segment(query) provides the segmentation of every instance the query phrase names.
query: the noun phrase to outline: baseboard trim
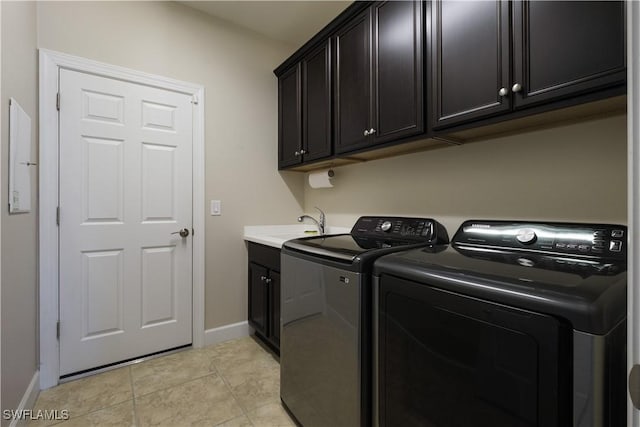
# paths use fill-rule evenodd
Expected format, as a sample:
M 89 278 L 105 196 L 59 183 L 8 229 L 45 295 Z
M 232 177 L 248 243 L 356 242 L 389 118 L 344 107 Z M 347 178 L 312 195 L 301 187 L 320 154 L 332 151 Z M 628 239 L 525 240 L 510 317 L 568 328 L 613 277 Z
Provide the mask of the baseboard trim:
M 235 323 L 216 328 L 205 330 L 205 345 L 211 345 L 248 336 L 252 333 L 252 329 L 246 321 Z
M 16 412 L 21 413 L 27 410 L 32 410 L 34 407 L 40 391 L 39 384 L 39 371 L 36 371 L 16 410 Z M 11 427 L 25 426 L 30 423 L 30 419 L 20 418 L 16 418 L 8 425 Z

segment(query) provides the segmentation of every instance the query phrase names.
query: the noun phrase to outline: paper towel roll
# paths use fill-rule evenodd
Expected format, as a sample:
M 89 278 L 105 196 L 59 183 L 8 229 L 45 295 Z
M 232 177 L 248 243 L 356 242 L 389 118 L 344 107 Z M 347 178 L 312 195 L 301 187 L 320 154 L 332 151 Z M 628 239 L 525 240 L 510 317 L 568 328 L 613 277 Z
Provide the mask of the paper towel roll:
M 316 172 L 309 173 L 308 178 L 309 184 L 311 188 L 329 188 L 333 187 L 332 182 L 331 184 L 331 179 L 334 175 L 333 170 L 329 169 L 328 170 L 324 170 Z

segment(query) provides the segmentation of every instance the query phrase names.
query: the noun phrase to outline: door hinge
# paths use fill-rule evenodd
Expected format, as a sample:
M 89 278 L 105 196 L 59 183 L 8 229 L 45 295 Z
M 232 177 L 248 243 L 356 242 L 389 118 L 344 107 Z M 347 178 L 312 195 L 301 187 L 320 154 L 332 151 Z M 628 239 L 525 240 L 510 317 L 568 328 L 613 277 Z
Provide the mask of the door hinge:
M 56 337 L 59 341 L 60 335 L 60 324 L 59 320 L 56 324 Z
M 191 103 L 195 105 L 198 105 L 199 104 L 199 100 L 198 100 L 197 96 L 193 96 Z
M 56 225 L 59 226 L 60 224 L 60 206 L 56 207 Z
M 60 95 L 59 91 L 56 95 L 56 107 L 57 111 L 60 111 Z

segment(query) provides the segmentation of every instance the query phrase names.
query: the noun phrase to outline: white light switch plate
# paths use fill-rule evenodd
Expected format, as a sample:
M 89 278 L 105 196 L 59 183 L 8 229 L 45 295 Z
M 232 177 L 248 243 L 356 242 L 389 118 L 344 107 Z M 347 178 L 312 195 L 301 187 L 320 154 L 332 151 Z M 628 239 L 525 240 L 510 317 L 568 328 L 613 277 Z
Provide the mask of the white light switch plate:
M 220 216 L 221 214 L 221 201 L 219 200 L 211 200 L 211 207 L 210 205 L 211 215 L 214 216 Z

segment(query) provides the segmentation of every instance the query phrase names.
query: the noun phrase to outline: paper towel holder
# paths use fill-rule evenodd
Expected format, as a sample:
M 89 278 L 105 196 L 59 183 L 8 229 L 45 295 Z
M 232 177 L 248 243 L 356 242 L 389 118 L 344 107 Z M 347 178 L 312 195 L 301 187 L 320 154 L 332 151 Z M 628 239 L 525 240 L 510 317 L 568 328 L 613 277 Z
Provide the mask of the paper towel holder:
M 308 178 L 309 186 L 312 188 L 329 188 L 333 187 L 332 178 L 336 175 L 332 169 L 327 169 L 325 170 L 321 170 L 309 173 Z

